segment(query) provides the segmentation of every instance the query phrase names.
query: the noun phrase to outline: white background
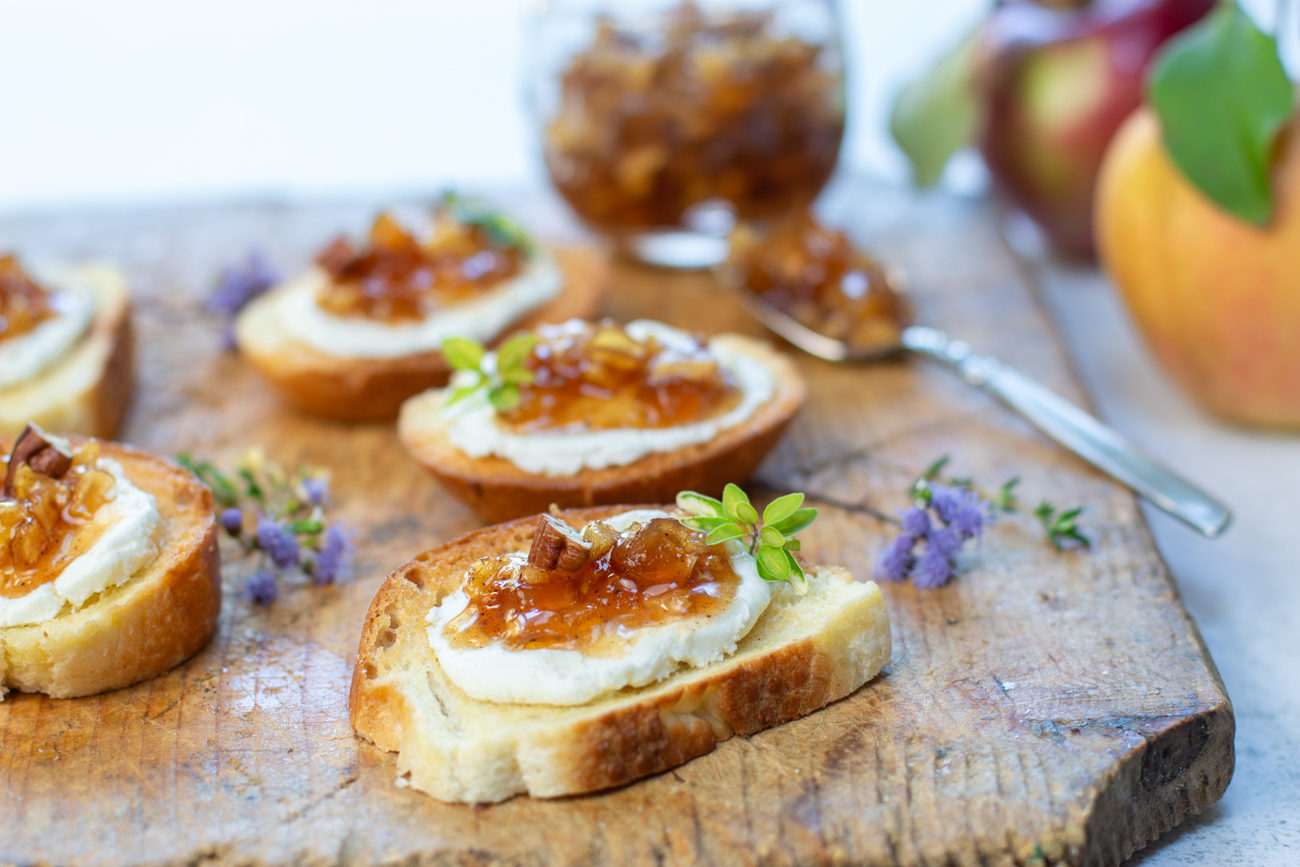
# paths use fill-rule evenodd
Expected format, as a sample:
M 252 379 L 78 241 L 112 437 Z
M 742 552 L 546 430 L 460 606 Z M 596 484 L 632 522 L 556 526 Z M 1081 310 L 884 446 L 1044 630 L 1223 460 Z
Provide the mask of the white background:
M 314 196 L 435 188 L 452 181 L 469 186 L 506 187 L 540 177 L 533 135 L 521 95 L 522 0 L 38 0 L 0 0 L 0 211 L 73 205 L 265 196 Z M 937 52 L 956 40 L 988 6 L 988 0 L 847 0 L 841 4 L 851 65 L 851 125 L 845 151 L 846 167 L 903 177 L 901 162 L 882 132 L 889 93 Z
M 468 187 L 505 188 L 541 178 L 533 132 L 521 99 L 522 0 L 0 0 L 0 213 L 71 206 L 267 197 L 314 197 L 436 189 L 453 182 Z M 992 0 L 840 0 L 850 67 L 850 125 L 842 163 L 846 168 L 904 180 L 905 165 L 888 140 L 885 124 L 890 99 L 900 85 L 956 40 L 989 8 Z M 1271 23 L 1275 0 L 1247 0 L 1244 5 Z

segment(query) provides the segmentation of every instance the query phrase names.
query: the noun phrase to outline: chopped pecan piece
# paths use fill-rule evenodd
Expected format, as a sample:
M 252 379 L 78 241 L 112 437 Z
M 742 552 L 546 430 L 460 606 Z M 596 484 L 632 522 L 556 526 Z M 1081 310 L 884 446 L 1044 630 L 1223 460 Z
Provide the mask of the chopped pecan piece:
M 356 252 L 352 245 L 346 237 L 338 237 L 329 243 L 316 257 L 316 262 L 332 276 L 337 277 L 356 257 Z
M 14 486 L 18 468 L 25 463 L 33 470 L 56 479 L 66 474 L 71 467 L 73 458 L 70 450 L 35 424 L 29 423 L 17 439 L 10 456 L 3 486 L 3 496 L 14 497 Z
M 542 515 L 537 526 L 528 558 L 528 564 L 536 568 L 567 573 L 576 573 L 586 564 L 591 552 L 591 543 L 583 539 L 579 533 L 565 522 L 550 515 Z

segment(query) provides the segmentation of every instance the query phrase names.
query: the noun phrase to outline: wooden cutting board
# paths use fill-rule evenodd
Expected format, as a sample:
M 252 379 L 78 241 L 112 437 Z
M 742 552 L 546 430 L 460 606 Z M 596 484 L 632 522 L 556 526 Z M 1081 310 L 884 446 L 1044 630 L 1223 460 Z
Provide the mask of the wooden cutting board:
M 0 244 L 33 255 L 107 259 L 123 266 L 137 294 L 140 385 L 123 439 L 160 452 L 226 459 L 255 444 L 281 463 L 313 462 L 333 469 L 337 514 L 360 528 L 358 577 L 331 587 L 289 586 L 273 607 L 259 608 L 239 596 L 248 566 L 229 562 L 219 636 L 195 660 L 156 680 L 102 696 L 60 701 L 12 693 L 0 706 L 0 862 L 106 864 L 436 863 L 441 864 L 1113 864 L 1222 795 L 1232 773 L 1234 721 L 1223 685 L 1129 494 L 1044 439 L 1006 410 L 949 374 L 914 360 L 842 368 L 800 356 L 811 402 L 750 487 L 765 496 L 803 489 L 824 511 L 805 541 L 807 553 L 865 575 L 893 532 L 873 515 L 902 508 L 911 478 L 940 454 L 990 488 L 1015 475 L 1027 503 L 1083 504 L 1093 550 L 1056 554 L 1029 517 L 1004 517 L 964 559 L 965 574 L 942 591 L 884 586 L 894 634 L 893 662 L 876 681 L 821 712 L 749 738 L 737 737 L 675 771 L 607 793 L 552 802 L 519 798 L 491 807 L 448 805 L 394 785 L 394 758 L 352 736 L 345 701 L 363 613 L 384 574 L 419 551 L 479 525 L 406 456 L 389 425 L 343 426 L 288 412 L 240 360 L 221 351 L 219 325 L 201 310 L 217 268 L 256 243 L 291 270 L 334 232 L 364 226 L 371 205 L 301 207 L 267 205 L 0 220 Z M 921 316 L 1084 402 L 1058 340 L 1002 245 L 987 206 L 843 182 L 830 195 L 829 210 L 883 256 L 907 269 Z M 618 267 L 606 312 L 617 317 L 650 316 L 699 330 L 758 332 L 709 278 Z

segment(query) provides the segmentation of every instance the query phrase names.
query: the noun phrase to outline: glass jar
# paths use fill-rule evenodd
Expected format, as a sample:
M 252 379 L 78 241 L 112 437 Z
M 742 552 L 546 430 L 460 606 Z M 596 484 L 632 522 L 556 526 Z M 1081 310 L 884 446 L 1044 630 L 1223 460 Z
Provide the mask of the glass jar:
M 726 256 L 725 235 L 734 218 L 763 218 L 803 208 L 813 200 L 830 177 L 838 156 L 845 123 L 844 72 L 837 14 L 833 0 L 543 0 L 535 5 L 529 24 L 529 91 L 541 133 L 546 169 L 558 192 L 588 225 L 612 237 L 624 251 L 654 264 L 705 267 Z

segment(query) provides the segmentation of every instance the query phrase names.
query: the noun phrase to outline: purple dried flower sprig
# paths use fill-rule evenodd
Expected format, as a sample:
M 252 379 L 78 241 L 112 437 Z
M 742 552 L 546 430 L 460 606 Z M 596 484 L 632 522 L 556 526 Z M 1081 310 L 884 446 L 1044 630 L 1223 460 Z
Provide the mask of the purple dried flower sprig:
M 985 524 L 991 520 L 990 504 L 973 491 L 928 481 L 921 489 L 914 488 L 914 504 L 901 515 L 902 532 L 896 537 L 877 563 L 874 573 L 878 579 L 897 582 L 911 577 L 915 586 L 926 589 L 944 586 L 957 572 L 956 558 L 965 542 L 982 535 Z
M 178 460 L 211 487 L 219 509 L 218 522 L 229 537 L 236 541 L 247 556 L 257 556 L 258 568 L 245 584 L 245 595 L 258 604 L 268 605 L 276 599 L 277 579 L 296 570 L 310 576 L 316 585 L 325 585 L 350 575 L 355 552 L 354 532 L 336 523 L 328 523 L 323 512 L 330 501 L 329 477 L 324 471 L 304 466 L 290 474 L 255 449 L 245 454 L 230 471 L 223 471 L 210 462 L 198 462 L 183 454 Z
M 233 323 L 236 316 L 252 301 L 269 290 L 279 282 L 280 275 L 263 252 L 255 248 L 248 252 L 242 262 L 233 263 L 222 268 L 212 293 L 209 297 L 205 307 L 210 311 L 227 319 L 223 337 L 225 348 L 231 351 L 235 349 Z
M 982 536 L 985 526 L 993 522 L 997 512 L 1016 512 L 1021 509 L 1015 490 L 1020 481 L 1018 477 L 1010 479 L 990 498 L 982 497 L 970 478 L 952 478 L 942 481 L 942 473 L 950 458 L 945 455 L 932 463 L 910 488 L 913 505 L 900 515 L 901 532 L 882 553 L 873 571 L 876 579 L 897 582 L 911 577 L 915 586 L 925 589 L 941 588 L 957 574 L 957 557 L 965 542 Z M 1058 511 L 1044 500 L 1034 511 L 1057 551 L 1071 545 L 1090 548 L 1090 541 L 1076 524 L 1083 507 Z

